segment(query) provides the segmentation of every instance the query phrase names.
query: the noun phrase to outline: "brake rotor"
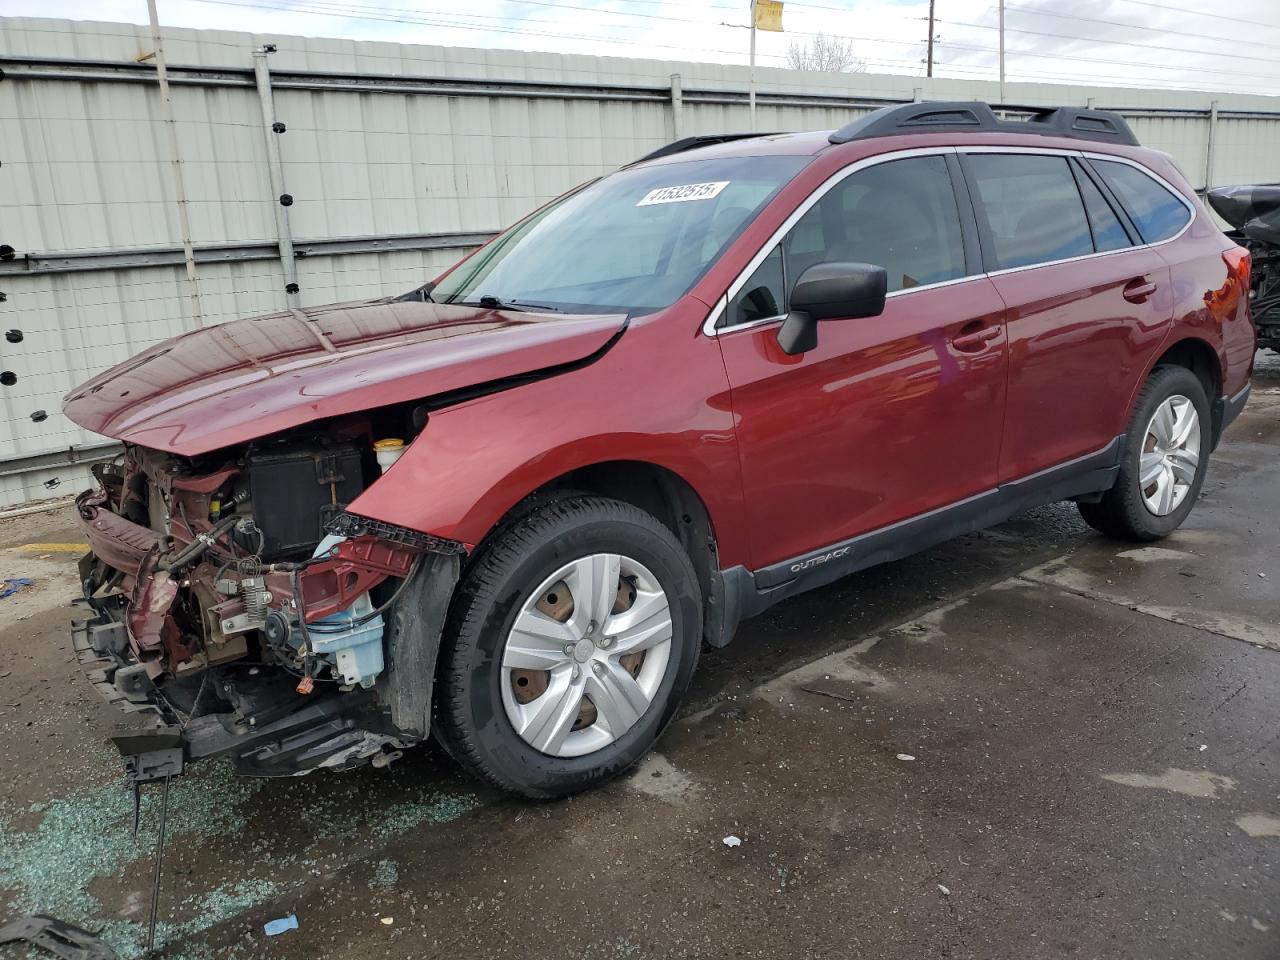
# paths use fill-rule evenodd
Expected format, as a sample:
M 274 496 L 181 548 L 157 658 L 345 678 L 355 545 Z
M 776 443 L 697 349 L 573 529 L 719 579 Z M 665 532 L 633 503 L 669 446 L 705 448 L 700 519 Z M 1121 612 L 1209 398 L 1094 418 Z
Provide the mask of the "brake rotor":
M 526 704 L 536 699 L 544 694 L 549 684 L 550 672 L 526 669 L 512 669 L 510 673 L 513 695 L 518 703 Z M 571 593 L 565 581 L 561 580 L 555 583 L 540 597 L 535 606 L 537 610 L 546 616 L 559 622 L 566 622 L 572 614 L 574 607 Z
M 526 704 L 545 694 L 550 682 L 550 672 L 517 668 L 510 671 L 513 698 L 519 703 Z M 565 581 L 560 580 L 548 588 L 535 604 L 535 608 L 544 615 L 559 622 L 567 622 L 573 614 L 574 606 L 573 597 Z M 637 596 L 633 578 L 620 577 L 612 614 L 622 613 L 631 607 Z M 584 696 L 572 729 L 576 731 L 594 724 L 598 717 L 597 709 L 588 696 Z M 643 664 L 645 653 L 641 651 L 620 657 L 619 662 L 633 677 L 637 676 Z

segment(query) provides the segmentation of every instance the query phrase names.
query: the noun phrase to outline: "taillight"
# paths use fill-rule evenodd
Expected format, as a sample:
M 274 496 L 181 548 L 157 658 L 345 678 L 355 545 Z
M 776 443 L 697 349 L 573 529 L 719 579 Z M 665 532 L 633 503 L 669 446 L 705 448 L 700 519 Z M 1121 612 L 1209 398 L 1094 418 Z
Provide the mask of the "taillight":
M 1247 297 L 1251 282 L 1251 254 L 1244 248 L 1237 245 L 1223 252 L 1223 258 L 1227 265 L 1230 275 L 1237 283 Z

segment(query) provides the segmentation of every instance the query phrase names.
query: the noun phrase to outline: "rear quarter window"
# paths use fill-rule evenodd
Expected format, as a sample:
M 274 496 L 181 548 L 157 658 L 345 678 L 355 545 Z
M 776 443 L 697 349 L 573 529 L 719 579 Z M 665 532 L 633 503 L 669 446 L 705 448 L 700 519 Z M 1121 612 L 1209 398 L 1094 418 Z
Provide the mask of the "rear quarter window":
M 1131 244 L 1125 229 L 1101 191 L 1082 170 L 1076 181 L 1084 201 L 1093 234 L 1095 248 L 1100 252 L 1128 248 Z
M 1154 243 L 1168 239 L 1177 234 L 1190 220 L 1191 214 L 1186 205 L 1178 196 L 1136 167 L 1121 162 L 1092 159 L 1091 163 L 1125 209 L 1146 243 Z

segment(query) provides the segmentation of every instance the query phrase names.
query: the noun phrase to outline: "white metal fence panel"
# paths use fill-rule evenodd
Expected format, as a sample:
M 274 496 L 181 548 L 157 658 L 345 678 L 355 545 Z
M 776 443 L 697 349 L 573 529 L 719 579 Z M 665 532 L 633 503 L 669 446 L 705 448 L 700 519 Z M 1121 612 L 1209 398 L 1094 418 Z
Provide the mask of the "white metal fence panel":
M 164 34 L 205 324 L 280 309 L 287 302 L 267 139 L 277 136 L 302 305 L 378 296 L 410 289 L 441 271 L 480 239 L 577 183 L 607 172 L 679 136 L 748 129 L 745 67 L 449 48 L 173 29 Z M 83 481 L 82 461 L 105 443 L 60 416 L 60 397 L 83 378 L 195 323 L 183 265 L 175 189 L 147 27 L 0 17 L 0 243 L 16 248 L 17 258 L 0 262 L 0 329 L 22 331 L 20 343 L 0 342 L 0 368 L 18 377 L 12 386 L 0 386 L 0 506 L 74 488 Z M 1009 104 L 1091 105 L 1124 111 L 1143 143 L 1172 154 L 1195 185 L 1280 179 L 1280 105 L 1270 98 L 1169 91 L 1010 83 L 1005 90 Z M 916 99 L 999 99 L 995 82 L 872 75 L 828 75 L 760 68 L 757 129 L 778 131 L 834 128 L 879 105 Z M 288 132 L 268 134 L 253 78 L 254 50 L 268 42 L 278 48 L 268 59 L 275 113 Z

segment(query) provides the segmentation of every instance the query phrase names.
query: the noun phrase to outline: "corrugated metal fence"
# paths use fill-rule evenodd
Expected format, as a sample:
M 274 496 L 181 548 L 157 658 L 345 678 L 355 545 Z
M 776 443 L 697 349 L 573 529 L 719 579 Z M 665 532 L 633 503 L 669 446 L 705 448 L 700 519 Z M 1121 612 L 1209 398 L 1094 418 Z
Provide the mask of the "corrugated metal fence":
M 72 491 L 82 484 L 85 461 L 105 454 L 105 440 L 80 430 L 60 415 L 60 397 L 77 383 L 149 344 L 195 326 L 278 309 L 290 301 L 308 305 L 405 291 L 431 277 L 489 234 L 564 190 L 683 135 L 748 129 L 744 67 L 249 35 L 217 31 L 165 30 L 163 40 L 199 296 L 190 297 L 174 170 L 149 29 L 130 25 L 0 18 L 0 243 L 14 249 L 0 264 L 0 328 L 7 332 L 0 357 L 0 506 Z M 1280 179 L 1280 105 L 1273 98 L 1008 83 L 1005 95 L 1011 104 L 1091 104 L 1124 112 L 1145 144 L 1170 152 L 1196 185 Z M 867 109 L 914 99 L 997 99 L 996 83 L 866 75 L 829 75 L 760 69 L 757 128 L 774 131 L 834 128 Z

